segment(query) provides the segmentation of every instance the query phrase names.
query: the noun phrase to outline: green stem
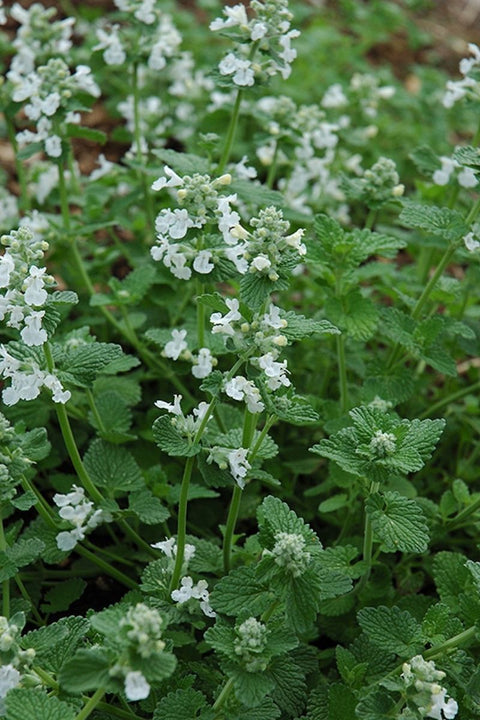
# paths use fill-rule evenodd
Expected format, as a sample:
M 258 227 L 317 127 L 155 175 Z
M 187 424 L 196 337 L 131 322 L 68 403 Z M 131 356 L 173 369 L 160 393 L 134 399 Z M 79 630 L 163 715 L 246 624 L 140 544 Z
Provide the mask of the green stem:
M 106 429 L 95 402 L 94 396 L 91 390 L 88 387 L 86 390 L 86 394 L 89 405 L 98 427 L 99 432 L 105 433 Z
M 41 668 L 37 666 L 33 666 L 32 669 L 35 673 L 43 682 L 46 686 L 52 688 L 57 694 L 60 690 L 60 686 L 58 682 L 47 672 Z
M 47 623 L 45 621 L 39 613 L 27 590 L 26 589 L 24 584 L 18 573 L 17 573 L 15 577 L 15 581 L 19 589 L 22 596 L 30 606 L 31 611 L 33 616 L 41 627 Z
M 259 434 L 254 446 L 249 453 L 248 458 L 250 462 L 255 458 L 262 444 L 265 437 L 269 430 L 275 422 L 277 418 L 275 414 L 271 414 L 267 419 L 264 426 Z
M 480 381 L 479 381 L 450 394 L 441 399 L 429 407 L 419 418 L 423 419 L 435 414 L 437 411 L 455 401 L 479 389 L 480 389 Z
M 229 160 L 237 128 L 243 91 L 242 89 L 238 89 L 234 106 L 225 142 L 223 153 L 217 169 L 217 175 L 222 175 Z
M 101 504 L 105 502 L 104 497 L 96 487 L 89 476 L 82 461 L 71 427 L 65 405 L 61 403 L 55 403 L 56 412 L 66 449 L 73 466 L 82 485 L 87 493 L 97 504 Z M 118 523 L 123 530 L 139 547 L 155 557 L 157 556 L 152 549 L 130 526 L 125 520 L 119 518 Z M 43 346 L 47 362 L 47 366 L 50 372 L 54 372 L 54 365 L 50 345 L 46 342 Z
M 4 617 L 9 618 L 10 614 L 10 581 L 7 577 L 7 579 L 3 580 L 1 585 L 2 589 L 2 613 Z M 0 503 L 0 551 L 5 553 L 7 549 L 7 544 L 4 531 L 2 511 L 3 511 L 2 505 Z
M 372 208 L 370 208 L 365 222 L 365 229 L 372 230 L 374 226 L 377 216 L 377 210 Z
M 477 512 L 480 508 L 480 498 L 451 518 L 446 521 L 447 526 L 451 529 L 455 526 L 462 524 L 464 520 L 472 515 Z
M 109 704 L 105 702 L 98 702 L 97 706 L 98 710 L 105 712 L 106 714 L 110 714 L 125 720 L 145 720 L 131 711 L 127 710 L 123 710 Z
M 20 205 L 21 209 L 28 213 L 31 208 L 30 198 L 28 192 L 28 188 L 26 178 L 25 169 L 22 162 L 18 157 L 18 144 L 16 138 L 15 126 L 10 113 L 6 112 L 4 116 L 6 124 L 8 137 L 14 153 L 15 161 L 15 167 L 20 187 L 21 196 L 21 201 Z
M 219 710 L 223 706 L 227 699 L 230 695 L 233 689 L 233 678 L 229 678 L 213 706 L 213 710 Z
M 76 545 L 75 550 L 78 554 L 94 563 L 107 574 L 115 579 L 120 583 L 130 589 L 138 589 L 138 583 L 126 575 L 98 556 L 98 554 L 91 552 L 81 545 Z
M 274 183 L 276 175 L 277 168 L 277 164 L 279 149 L 279 145 L 278 140 L 275 144 L 275 147 L 271 165 L 270 165 L 266 181 L 266 186 L 272 190 Z
M 154 225 L 154 214 L 152 197 L 149 190 L 147 177 L 143 169 L 144 161 L 141 149 L 141 142 L 142 138 L 140 120 L 140 103 L 138 77 L 138 65 L 136 62 L 133 66 L 132 86 L 134 109 L 134 133 L 136 148 L 136 158 L 139 165 L 138 172 L 139 179 L 142 183 L 148 224 L 150 231 L 153 231 Z
M 82 710 L 77 714 L 75 720 L 86 720 L 91 714 L 95 709 L 104 696 L 105 692 L 105 688 L 98 688 L 93 695 L 86 703 Z
M 180 492 L 177 521 L 177 546 L 175 564 L 170 585 L 170 593 L 177 588 L 179 583 L 183 564 L 186 535 L 187 511 L 189 486 L 194 464 L 194 456 L 187 458 L 184 470 Z M 194 444 L 198 444 L 206 427 L 208 421 L 215 408 L 217 401 L 217 397 L 213 397 L 194 438 Z M 241 365 L 245 362 L 245 357 L 240 357 L 226 376 L 227 381 L 233 377 Z
M 262 614 L 261 618 L 262 622 L 267 623 L 269 619 L 270 619 L 280 603 L 280 600 L 274 600 L 264 613 Z
M 349 401 L 348 396 L 347 373 L 346 369 L 345 346 L 345 340 L 343 334 L 336 336 L 339 381 L 340 395 L 340 401 L 342 413 L 345 413 L 348 409 Z
M 363 549 L 363 560 L 367 567 L 356 587 L 354 592 L 360 592 L 366 585 L 370 577 L 372 566 L 373 533 L 373 528 L 369 514 L 365 511 L 365 523 Z M 379 484 L 376 482 L 372 482 L 370 488 L 370 495 L 378 491 Z
M 198 347 L 201 348 L 205 347 L 205 307 L 203 303 L 199 302 L 197 298 L 197 335 Z M 202 295 L 204 291 L 203 284 L 199 282 L 197 284 L 197 296 Z
M 227 518 L 223 548 L 223 555 L 224 571 L 226 575 L 230 569 L 231 550 L 232 546 L 233 536 L 238 516 L 242 493 L 242 489 L 236 484 L 234 488 Z
M 460 645 L 463 645 L 471 640 L 475 639 L 477 630 L 476 626 L 473 626 L 438 645 L 431 648 L 424 653 L 424 657 L 426 660 L 434 658 L 452 649 L 454 649 Z

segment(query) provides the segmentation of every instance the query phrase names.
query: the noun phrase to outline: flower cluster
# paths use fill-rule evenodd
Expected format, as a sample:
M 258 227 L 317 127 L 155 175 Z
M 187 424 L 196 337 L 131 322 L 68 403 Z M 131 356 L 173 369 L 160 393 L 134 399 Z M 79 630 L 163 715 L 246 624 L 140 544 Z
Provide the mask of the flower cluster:
M 291 40 L 299 36 L 299 30 L 290 29 L 290 22 L 293 16 L 288 9 L 288 0 L 252 0 L 250 6 L 255 16 L 249 20 L 245 6 L 241 4 L 224 8 L 223 12 L 224 18 L 216 18 L 210 25 L 211 31 L 220 31 L 227 35 L 231 35 L 236 41 L 235 49 L 224 56 L 219 65 L 219 71 L 222 76 L 231 78 L 233 84 L 239 87 L 252 86 L 257 78 L 267 78 L 280 73 L 285 80 L 291 74 L 291 65 L 297 54 L 291 45 Z
M 143 660 L 153 659 L 157 655 L 163 652 L 165 644 L 161 637 L 164 621 L 156 609 L 148 607 L 145 603 L 139 603 L 133 607 L 129 608 L 126 614 L 119 622 L 119 632 L 121 640 L 128 650 L 128 660 L 121 660 L 110 669 L 110 676 L 123 678 L 125 694 L 128 700 L 133 702 L 145 699 L 150 693 L 150 685 L 142 671 L 133 669 L 132 666 L 141 664 Z
M 10 9 L 10 16 L 20 24 L 12 44 L 16 52 L 11 62 L 7 77 L 14 85 L 34 71 L 35 67 L 53 57 L 65 57 L 69 52 L 72 46 L 71 39 L 75 18 L 67 18 L 60 20 L 53 20 L 56 10 L 37 3 L 32 4 L 28 9 L 15 2 Z
M 177 553 L 177 546 L 175 538 L 172 537 L 151 545 L 153 548 L 161 550 L 172 563 L 173 566 Z M 194 556 L 196 550 L 195 546 L 188 543 L 186 543 L 184 549 L 184 562 L 188 564 L 189 560 Z
M 472 168 L 463 166 L 454 159 L 450 157 L 441 156 L 440 161 L 442 166 L 434 172 L 432 177 L 433 181 L 436 185 L 445 186 L 451 182 L 452 175 L 456 175 L 457 182 L 461 187 L 468 188 L 476 187 L 478 180 Z
M 192 375 L 198 379 L 202 379 L 208 376 L 212 371 L 217 362 L 216 358 L 213 357 L 211 351 L 205 347 L 200 348 L 197 355 L 192 354 L 185 339 L 187 332 L 185 329 L 173 329 L 171 332 L 172 339 L 166 343 L 162 355 L 174 360 L 182 359 L 193 362 Z
M 253 617 L 250 617 L 235 628 L 236 636 L 234 643 L 234 648 L 235 652 L 240 658 L 245 668 L 248 672 L 262 672 L 266 669 L 268 662 L 268 658 L 262 657 L 267 645 L 268 630 L 265 624 L 262 623 Z
M 455 81 L 448 81 L 446 85 L 446 91 L 443 98 L 443 104 L 445 108 L 452 108 L 454 104 L 463 98 L 479 100 L 480 96 L 479 72 L 480 66 L 480 49 L 475 43 L 469 43 L 468 48 L 473 57 L 463 58 L 460 63 L 459 68 L 462 75 L 462 79 Z
M 23 613 L 19 612 L 14 615 L 9 619 L 0 615 L 0 716 L 5 715 L 6 711 L 5 702 L 5 698 L 9 690 L 18 686 L 22 679 L 24 672 L 29 669 L 35 657 L 35 650 L 31 648 L 23 650 L 20 645 L 20 634 L 25 624 L 25 617 Z
M 106 64 L 114 66 L 123 64 L 127 58 L 127 53 L 133 53 L 132 59 L 146 59 L 148 68 L 155 72 L 164 69 L 168 59 L 172 58 L 177 52 L 182 40 L 181 36 L 169 15 L 162 12 L 161 3 L 157 0 L 115 0 L 115 4 L 119 10 L 125 13 L 125 23 L 121 25 L 102 23 L 96 31 L 98 43 L 93 50 L 103 50 L 103 57 Z
M 404 185 L 399 183 L 399 177 L 396 167 L 395 162 L 389 158 L 384 157 L 380 157 L 369 169 L 365 170 L 361 177 L 351 180 L 344 179 L 343 188 L 348 198 L 365 203 L 370 209 L 377 209 L 389 201 L 402 196 L 404 192 Z
M 185 416 L 181 408 L 180 403 L 182 399 L 182 395 L 174 395 L 174 404 L 159 400 L 154 403 L 157 408 L 164 410 L 173 415 L 171 423 L 179 433 L 191 439 L 194 437 L 201 425 L 210 407 L 208 403 L 204 402 L 199 403 L 198 407 L 194 408 L 191 414 Z
M 287 338 L 280 331 L 288 326 L 288 321 L 281 317 L 279 308 L 270 303 L 268 312 L 256 314 L 251 322 L 246 322 L 239 310 L 239 302 L 236 298 L 226 299 L 225 303 L 230 310 L 224 315 L 217 311 L 210 316 L 213 334 L 220 333 L 229 338 L 237 349 L 253 348 L 261 354 L 249 357 L 251 364 L 262 371 L 266 386 L 273 392 L 283 386 L 287 388 L 291 384 L 287 374 L 287 360 L 278 361 L 281 349 L 288 344 Z M 243 399 L 252 406 L 256 405 L 259 412 L 261 403 L 258 395 L 252 387 L 244 381 L 233 378 L 225 386 L 225 392 L 234 399 Z
M 190 576 L 184 576 L 181 581 L 180 588 L 171 592 L 171 597 L 177 604 L 182 605 L 192 599 L 200 601 L 200 607 L 203 613 L 208 617 L 214 618 L 216 615 L 215 611 L 211 608 L 209 601 L 208 583 L 204 580 L 200 580 L 195 584 Z
M 53 498 L 54 503 L 60 508 L 59 515 L 63 520 L 74 526 L 72 530 L 66 531 L 62 531 L 56 535 L 56 542 L 59 549 L 65 551 L 69 551 L 73 549 L 78 542 L 85 539 L 86 533 L 94 529 L 102 523 L 111 521 L 111 516 L 101 509 L 95 509 L 93 502 L 86 499 L 84 489 L 73 485 L 72 491 L 66 494 L 55 494 Z
M 71 72 L 66 62 L 57 56 L 27 75 L 10 78 L 13 84 L 12 99 L 16 102 L 28 102 L 24 107 L 25 116 L 36 124 L 35 131 L 24 130 L 17 134 L 17 140 L 20 145 L 41 142 L 47 155 L 52 158 L 59 158 L 62 153 L 62 141 L 67 137 L 69 124 L 80 124 L 81 114 L 72 110 L 72 102 L 81 93 L 86 93 L 94 97 L 99 97 L 101 91 L 92 76 L 90 67 L 83 65 L 77 66 L 75 72 Z
M 54 284 L 54 278 L 46 274 L 45 268 L 39 268 L 37 263 L 42 260 L 45 252 L 48 248 L 48 244 L 36 237 L 28 227 L 24 226 L 19 229 L 1 237 L 0 241 L 7 248 L 0 258 L 0 288 L 5 289 L 4 295 L 0 295 L 0 321 L 7 317 L 6 326 L 20 330 L 21 339 L 26 345 L 33 346 L 41 345 L 47 341 L 47 332 L 42 326 L 42 320 L 45 315 L 44 307 L 49 297 L 45 287 Z
M 14 405 L 20 400 L 34 400 L 40 393 L 43 386 L 52 392 L 53 402 L 65 404 L 71 397 L 70 391 L 64 389 L 59 379 L 52 373 L 41 368 L 34 357 L 17 357 L 10 353 L 4 345 L 0 345 L 0 374 L 3 378 L 12 380 L 10 386 L 3 389 L 2 394 L 3 401 L 7 405 Z
M 297 533 L 277 532 L 274 537 L 275 543 L 271 551 L 265 550 L 264 553 L 272 555 L 276 564 L 284 569 L 295 578 L 303 574 L 311 558 L 310 554 L 305 548 L 305 538 L 301 535 Z
M 239 448 L 235 449 L 214 445 L 210 450 L 207 460 L 208 464 L 214 462 L 218 465 L 220 469 L 225 470 L 228 468 L 230 473 L 239 487 L 244 490 L 248 472 L 251 468 L 248 458 L 249 450 L 245 448 Z
M 401 677 L 408 691 L 408 696 L 415 705 L 422 717 L 437 720 L 452 720 L 457 715 L 458 705 L 454 699 L 448 698 L 447 691 L 439 682 L 445 678 L 445 672 L 437 670 L 433 661 L 426 661 L 420 654 L 403 664 Z
M 373 455 L 379 457 L 385 457 L 395 452 L 396 448 L 396 437 L 393 433 L 376 430 L 370 441 L 369 448 Z

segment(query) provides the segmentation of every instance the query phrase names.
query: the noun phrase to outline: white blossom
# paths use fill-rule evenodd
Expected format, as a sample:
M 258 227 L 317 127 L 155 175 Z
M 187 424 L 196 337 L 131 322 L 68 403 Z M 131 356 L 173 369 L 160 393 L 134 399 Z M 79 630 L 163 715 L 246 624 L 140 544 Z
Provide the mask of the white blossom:
M 227 298 L 225 302 L 229 310 L 223 317 L 220 312 L 212 313 L 210 317 L 210 322 L 213 324 L 212 333 L 221 333 L 229 335 L 234 335 L 234 330 L 231 324 L 233 322 L 241 319 L 241 315 L 239 311 L 239 301 L 235 298 L 231 299 Z
M 174 360 L 178 359 L 182 352 L 188 348 L 187 342 L 185 342 L 185 338 L 187 334 L 187 330 L 181 330 L 173 329 L 171 335 L 172 333 L 172 339 L 165 345 L 164 352 L 165 356 Z
M 247 459 L 248 449 L 242 448 L 230 451 L 227 456 L 230 472 L 241 489 L 245 487 L 245 478 L 248 472 L 251 468 L 251 466 Z
M 209 274 L 216 266 L 211 262 L 212 256 L 211 251 L 207 250 L 201 250 L 195 258 L 193 265 L 193 269 L 200 274 Z
M 195 363 L 192 368 L 192 372 L 193 376 L 199 379 L 202 379 L 208 376 L 212 372 L 213 366 L 213 356 L 208 348 L 200 348 Z
M 48 337 L 46 331 L 41 326 L 41 321 L 45 314 L 45 311 L 32 311 L 24 320 L 24 327 L 20 334 L 23 341 L 26 345 L 33 346 L 43 345 L 47 341 Z
M 131 671 L 126 674 L 124 688 L 127 699 L 131 701 L 139 701 L 147 698 L 150 692 L 150 686 L 143 674 L 139 671 Z
M 194 585 L 191 576 L 187 576 L 182 578 L 179 589 L 172 591 L 171 596 L 172 599 L 179 604 L 183 604 L 187 602 L 191 599 L 195 599 L 200 600 L 200 607 L 206 616 L 211 617 L 216 617 L 216 614 L 211 607 L 209 603 L 208 583 L 204 580 L 200 580 Z
M 161 400 L 156 401 L 154 404 L 157 408 L 166 410 L 170 413 L 174 415 L 179 416 L 183 415 L 180 404 L 183 395 L 174 395 L 174 400 L 173 404 L 171 404 Z

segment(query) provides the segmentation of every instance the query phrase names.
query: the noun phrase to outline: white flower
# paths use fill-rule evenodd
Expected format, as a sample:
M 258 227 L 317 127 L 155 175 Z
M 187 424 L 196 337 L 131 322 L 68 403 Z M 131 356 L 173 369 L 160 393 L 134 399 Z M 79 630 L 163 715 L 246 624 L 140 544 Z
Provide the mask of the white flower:
M 455 718 L 458 710 L 458 705 L 456 701 L 451 698 L 446 702 L 445 701 L 447 693 L 446 689 L 438 685 L 434 686 L 434 690 L 438 690 L 437 692 L 433 692 L 431 697 L 432 703 L 427 712 L 426 717 L 436 720 L 444 720 L 445 717 L 448 720 Z
M 239 58 L 232 53 L 228 53 L 219 64 L 219 71 L 221 75 L 233 75 L 233 80 L 236 85 L 243 86 L 252 86 L 254 83 L 254 73 L 251 61 Z
M 99 44 L 94 47 L 93 50 L 106 49 L 102 56 L 108 65 L 120 65 L 124 63 L 126 59 L 126 55 L 118 35 L 118 25 L 115 25 L 108 27 L 108 32 L 99 27 L 96 32 Z
M 212 253 L 208 250 L 201 250 L 195 258 L 193 265 L 195 271 L 201 274 L 208 274 L 214 269 L 215 265 L 211 261 L 212 257 Z
M 229 335 L 234 335 L 235 332 L 230 322 L 240 320 L 242 316 L 239 311 L 239 301 L 236 299 L 229 299 L 227 298 L 225 302 L 230 311 L 227 314 L 223 316 L 220 312 L 212 313 L 210 317 L 210 322 L 213 324 L 212 333 L 221 333 Z
M 267 386 L 272 390 L 276 390 L 283 385 L 287 387 L 291 384 L 285 373 L 287 372 L 287 361 L 280 362 L 276 362 L 272 353 L 270 352 L 258 358 L 258 365 L 264 372 L 268 379 L 267 382 Z
M 165 346 L 164 351 L 165 356 L 174 360 L 177 360 L 182 352 L 187 349 L 188 345 L 184 340 L 187 334 L 187 330 L 181 330 L 173 329 L 171 335 L 172 333 L 172 340 L 168 342 Z
M 159 400 L 154 403 L 157 408 L 166 410 L 170 413 L 177 416 L 182 416 L 183 414 L 181 409 L 180 404 L 182 397 L 182 395 L 174 395 L 174 401 L 173 405 L 169 403 Z
M 267 256 L 260 254 L 251 261 L 250 267 L 253 268 L 259 272 L 262 272 L 269 269 L 271 266 L 271 262 Z
M 205 378 L 212 372 L 213 366 L 213 358 L 209 349 L 207 348 L 201 348 L 196 359 L 196 364 L 192 368 L 192 373 L 196 378 L 201 379 Z
M 182 578 L 179 589 L 172 591 L 171 596 L 172 599 L 179 604 L 183 604 L 193 598 L 194 599 L 200 600 L 200 607 L 207 617 L 216 617 L 216 614 L 210 606 L 209 602 L 208 583 L 204 580 L 199 580 L 195 586 L 190 576 L 187 576 Z
M 3 700 L 7 694 L 9 690 L 15 688 L 19 683 L 21 679 L 21 673 L 11 664 L 5 664 L 0 667 L 0 713 L 3 717 L 6 711 L 5 704 Z
M 44 276 L 46 272 L 45 268 L 39 268 L 34 265 L 32 265 L 29 270 L 29 276 L 25 279 L 24 286 L 25 288 L 24 299 L 27 305 L 34 306 L 43 306 L 47 299 L 48 295 L 44 288 Z
M 61 142 L 61 138 L 57 135 L 53 135 L 46 138 L 45 143 L 45 150 L 48 156 L 56 158 L 61 156 L 62 149 Z
M 131 701 L 139 701 L 147 698 L 150 692 L 150 686 L 143 674 L 139 671 L 131 671 L 126 674 L 124 688 L 127 699 Z
M 26 345 L 33 346 L 38 346 L 47 342 L 48 337 L 46 331 L 41 326 L 41 321 L 45 314 L 45 311 L 32 311 L 24 320 L 25 325 L 20 334 L 23 341 Z
M 169 178 L 167 181 L 166 177 L 161 177 L 156 180 L 151 186 L 152 190 L 157 191 L 161 190 L 164 187 L 176 187 L 184 185 L 183 179 L 172 170 L 169 166 L 165 165 L 164 168 L 164 174 Z
M 105 155 L 102 153 L 100 153 L 97 159 L 97 163 L 99 167 L 93 170 L 88 177 L 89 180 L 93 182 L 110 173 L 115 167 L 115 163 L 112 162 L 106 159 Z
M 247 459 L 248 449 L 242 448 L 230 451 L 227 456 L 230 472 L 241 489 L 245 488 L 245 481 L 244 479 L 251 466 Z
M 169 559 L 174 560 L 177 554 L 177 546 L 175 538 L 172 537 L 151 545 L 151 547 L 161 550 Z M 188 543 L 186 543 L 184 549 L 184 561 L 187 563 L 194 555 L 196 550 L 195 546 Z
M 477 183 L 477 178 L 472 168 L 464 167 L 458 175 L 458 181 L 461 186 L 465 188 L 471 188 L 476 187 Z
M 225 393 L 232 398 L 240 401 L 245 399 L 249 412 L 255 413 L 264 411 L 264 405 L 261 399 L 260 392 L 253 382 L 248 380 L 242 376 L 237 376 L 229 380 L 225 385 Z
M 11 273 L 15 268 L 15 263 L 13 258 L 8 249 L 4 253 L 0 258 L 0 288 L 8 287 L 10 282 L 10 277 Z
M 245 7 L 242 3 L 231 7 L 225 7 L 222 14 L 226 15 L 226 19 L 217 18 L 209 24 L 210 30 L 215 31 L 230 27 L 240 26 L 247 27 L 248 25 L 248 19 Z
M 160 234 L 167 234 L 173 239 L 179 239 L 185 237 L 188 229 L 194 225 L 186 209 L 176 209 L 173 211 L 169 209 L 164 209 L 157 217 L 155 223 L 156 231 Z

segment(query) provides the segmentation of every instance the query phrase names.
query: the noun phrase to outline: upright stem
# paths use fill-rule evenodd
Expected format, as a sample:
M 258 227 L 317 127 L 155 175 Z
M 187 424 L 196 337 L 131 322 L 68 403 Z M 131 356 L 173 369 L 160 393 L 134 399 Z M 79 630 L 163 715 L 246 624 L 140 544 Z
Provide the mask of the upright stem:
M 238 89 L 236 98 L 225 142 L 223 153 L 217 169 L 217 174 L 222 175 L 229 160 L 237 128 L 243 91 L 242 89 Z
M 134 590 L 138 589 L 138 583 L 98 556 L 98 553 L 94 553 L 79 544 L 75 547 L 75 550 L 78 554 L 94 563 L 108 575 L 113 578 L 126 587 Z
M 374 226 L 377 217 L 377 213 L 378 211 L 376 209 L 370 208 L 365 222 L 365 228 L 369 230 L 372 230 Z
M 360 592 L 366 585 L 369 579 L 371 573 L 372 563 L 373 535 L 373 529 L 370 517 L 366 511 L 365 514 L 365 523 L 363 549 L 363 560 L 367 567 L 364 573 L 355 589 L 356 592 Z M 370 495 L 378 491 L 378 483 L 372 481 L 370 489 Z
M 229 509 L 226 526 L 223 547 L 223 554 L 224 570 L 227 574 L 230 569 L 231 552 L 234 532 L 237 520 L 242 494 L 242 488 L 237 484 L 235 484 Z M 256 425 L 257 415 L 245 408 L 244 422 L 242 440 L 242 447 L 248 449 L 252 442 Z
M 219 710 L 224 704 L 227 699 L 231 693 L 233 689 L 233 678 L 229 678 L 213 706 L 213 710 Z
M 277 168 L 277 164 L 279 149 L 279 143 L 277 140 L 275 143 L 275 147 L 271 163 L 269 169 L 266 182 L 266 186 L 272 190 L 274 183 L 276 175 Z
M 141 147 L 142 136 L 141 132 L 140 115 L 140 102 L 138 76 L 138 65 L 136 62 L 133 66 L 132 86 L 134 107 L 134 134 L 136 149 L 136 158 L 139 165 L 138 171 L 138 175 L 143 187 L 145 206 L 147 213 L 147 219 L 150 231 L 154 229 L 154 215 L 152 197 L 149 190 L 147 177 L 145 174 L 143 167 L 144 162 Z
M 28 189 L 26 180 L 25 169 L 22 162 L 18 157 L 18 144 L 16 139 L 15 126 L 10 113 L 6 112 L 4 114 L 9 140 L 13 150 L 15 159 L 15 167 L 20 187 L 21 197 L 21 201 L 20 206 L 24 211 L 29 212 L 31 208 L 30 198 L 28 193 Z
M 86 720 L 91 714 L 95 709 L 104 696 L 105 692 L 105 688 L 98 688 L 95 692 L 93 696 L 89 699 L 83 708 L 76 716 L 75 720 Z
M 8 578 L 2 581 L 2 613 L 4 617 L 9 618 L 10 614 L 10 581 Z M 3 527 L 2 506 L 0 503 L 0 551 L 5 553 L 7 549 L 7 545 Z
M 205 347 L 205 306 L 197 300 L 197 337 L 199 349 Z M 197 285 L 197 294 L 198 296 L 202 295 L 204 290 L 202 283 L 198 282 Z
M 340 401 L 342 413 L 347 413 L 349 403 L 348 396 L 347 373 L 346 369 L 345 346 L 344 334 L 336 335 L 338 369 L 339 377 Z

